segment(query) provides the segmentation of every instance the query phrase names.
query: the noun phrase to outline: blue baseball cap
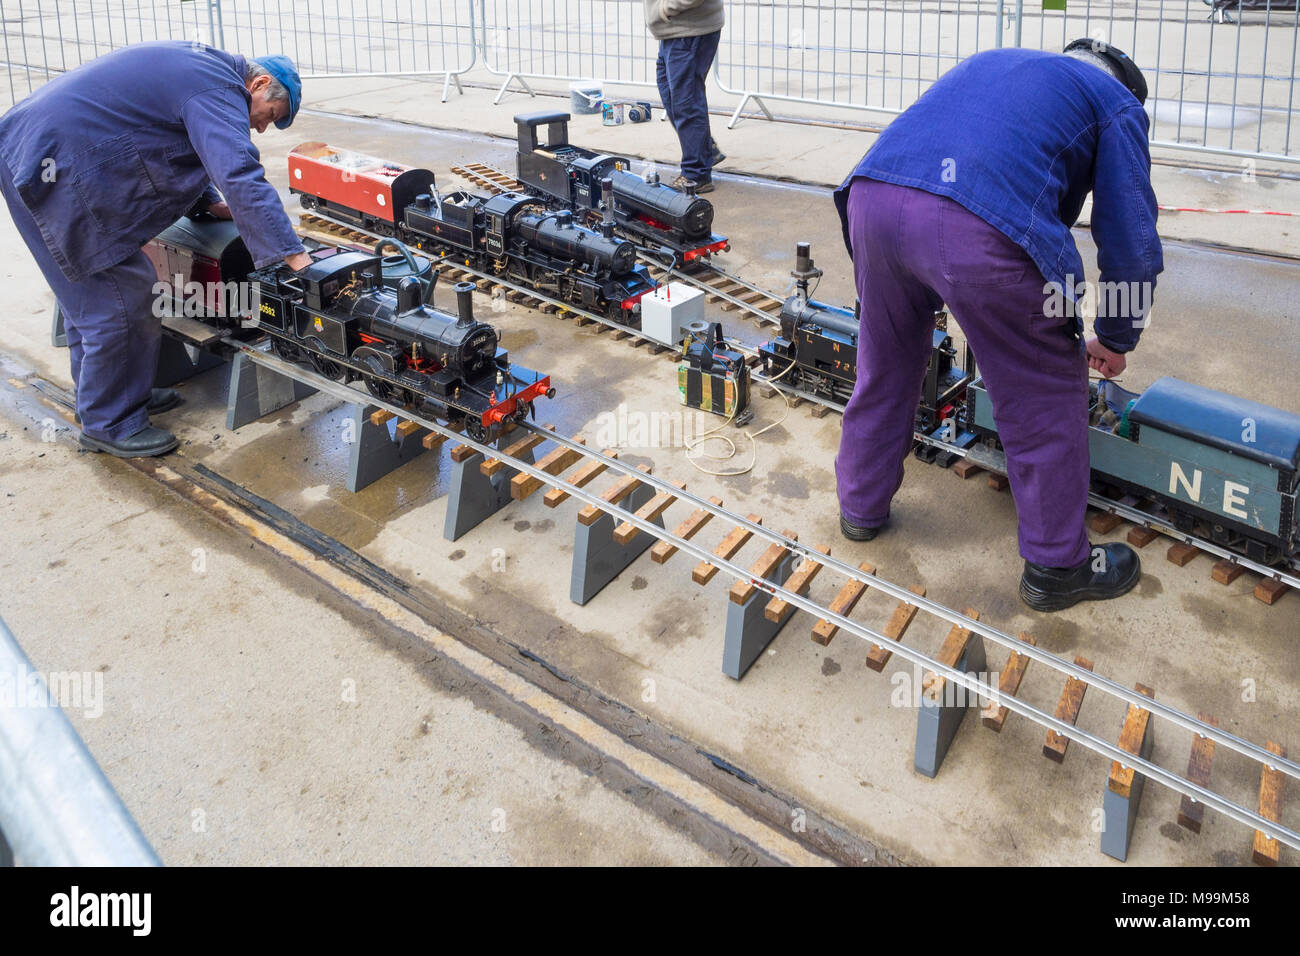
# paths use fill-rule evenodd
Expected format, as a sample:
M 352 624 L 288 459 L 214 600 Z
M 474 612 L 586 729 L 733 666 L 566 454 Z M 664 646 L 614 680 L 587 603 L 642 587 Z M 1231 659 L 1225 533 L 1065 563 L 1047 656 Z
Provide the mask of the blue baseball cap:
M 275 126 L 282 130 L 290 127 L 299 109 L 301 102 L 302 83 L 293 61 L 285 55 L 272 55 L 253 59 L 254 61 L 267 70 L 269 74 L 282 84 L 288 92 L 289 108 L 287 115 L 284 119 L 275 122 Z

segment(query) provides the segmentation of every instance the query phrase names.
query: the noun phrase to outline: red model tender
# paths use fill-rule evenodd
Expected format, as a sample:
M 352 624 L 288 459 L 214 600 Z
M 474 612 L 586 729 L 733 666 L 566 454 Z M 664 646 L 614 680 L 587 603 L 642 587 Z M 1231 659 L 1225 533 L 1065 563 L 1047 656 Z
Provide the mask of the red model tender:
M 354 223 L 360 228 L 383 235 L 396 235 L 395 223 L 400 222 L 402 210 L 421 194 L 430 192 L 434 176 L 429 170 L 412 168 L 318 142 L 301 143 L 289 153 L 290 191 L 299 195 L 303 208 L 320 210 L 329 217 Z

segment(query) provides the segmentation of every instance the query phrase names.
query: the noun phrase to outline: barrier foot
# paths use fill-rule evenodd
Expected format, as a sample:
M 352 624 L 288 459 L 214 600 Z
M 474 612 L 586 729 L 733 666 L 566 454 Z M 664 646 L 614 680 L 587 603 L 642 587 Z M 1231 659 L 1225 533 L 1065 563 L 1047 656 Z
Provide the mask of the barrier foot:
M 446 103 L 448 99 L 451 85 L 454 82 L 457 93 L 463 95 L 463 88 L 458 74 L 448 71 L 445 77 L 444 87 L 441 102 Z
M 914 760 L 916 771 L 930 778 L 935 777 L 944 760 L 957 731 L 970 706 L 978 706 L 977 696 L 973 691 L 945 679 L 940 678 L 928 688 L 922 688 L 918 713 Z M 963 673 L 982 672 L 986 670 L 986 657 L 982 637 L 966 631 L 968 636 L 960 656 L 952 666 Z
M 168 335 L 164 335 L 161 342 L 154 387 L 166 388 L 206 371 L 225 364 L 227 360 L 210 352 L 193 345 L 187 345 Z
M 494 105 L 499 105 L 512 82 L 517 81 L 532 98 L 536 96 L 535 92 L 523 77 L 517 74 L 512 73 L 507 76 L 505 81 L 502 85 L 494 101 Z
M 315 393 L 315 389 L 266 367 L 252 362 L 247 355 L 239 353 L 231 364 L 230 381 L 228 393 L 227 428 L 234 430 Z
M 1103 853 L 1122 862 L 1126 860 L 1145 784 L 1145 776 L 1115 759 L 1112 764 L 1103 798 L 1100 848 Z M 1150 759 L 1154 741 L 1154 722 L 1150 720 L 1150 712 L 1130 703 L 1123 723 L 1119 747 L 1144 759 Z M 1154 696 L 1151 690 L 1139 684 L 1135 689 L 1146 696 Z
M 590 526 L 575 521 L 575 538 L 570 597 L 575 604 L 584 605 L 617 576 L 634 560 L 656 541 L 652 536 L 641 531 L 625 546 L 614 541 L 614 531 L 623 519 L 604 511 Z M 635 513 L 654 496 L 654 487 L 639 482 L 617 506 L 630 514 Z M 662 528 L 662 517 L 656 516 L 652 522 Z
M 745 108 L 751 100 L 757 105 L 759 109 L 769 121 L 774 121 L 774 116 L 766 106 L 761 97 L 755 94 L 750 93 L 746 93 L 740 103 L 734 111 L 730 120 L 727 125 L 727 129 L 732 129 L 740 119 Z
M 512 501 L 511 480 L 519 471 L 508 466 L 501 468 L 489 477 L 483 474 L 481 467 L 485 461 L 485 456 L 463 444 L 452 450 L 454 467 L 448 499 L 448 507 L 444 527 L 444 538 L 455 541 Z M 535 462 L 530 448 L 515 457 L 531 465 Z M 503 437 L 497 440 L 498 447 L 503 447 Z
M 378 411 L 377 405 L 352 405 L 353 440 L 350 446 L 350 458 L 347 488 L 350 492 L 357 492 L 427 451 L 422 440 L 430 432 L 425 428 L 404 429 L 396 418 L 377 425 L 371 419 L 372 412 Z
M 734 602 L 728 595 L 726 626 L 722 670 L 725 675 L 739 681 L 794 614 L 796 608 L 790 604 L 775 623 L 765 618 L 765 609 L 773 597 L 762 588 L 756 588 L 740 603 Z M 794 554 L 788 553 L 763 579 L 779 585 L 788 579 L 797 560 Z
M 51 346 L 58 348 L 64 348 L 68 347 L 64 318 L 60 305 L 56 300 L 53 309 L 51 336 Z

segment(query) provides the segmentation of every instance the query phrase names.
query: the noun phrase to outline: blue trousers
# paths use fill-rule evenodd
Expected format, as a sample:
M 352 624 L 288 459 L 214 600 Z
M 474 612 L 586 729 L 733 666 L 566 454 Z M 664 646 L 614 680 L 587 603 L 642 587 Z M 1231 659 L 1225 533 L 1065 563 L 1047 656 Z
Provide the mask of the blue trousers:
M 6 176 L 0 175 L 0 188 L 14 222 L 63 311 L 71 361 L 71 371 L 83 432 L 94 438 L 117 441 L 130 436 L 149 425 L 147 407 L 156 373 L 161 340 L 161 321 L 153 313 L 156 270 L 142 251 L 120 263 L 92 274 L 79 282 L 70 282 L 50 254 L 38 226 Z
M 701 182 L 711 179 L 712 161 L 712 147 L 706 91 L 707 74 L 716 54 L 721 31 L 699 36 L 661 39 L 657 64 L 657 83 L 665 111 L 679 138 L 681 150 L 681 173 L 688 179 Z
M 903 478 L 903 463 L 912 446 L 913 425 L 932 341 L 933 312 L 946 302 L 975 353 L 1007 456 L 1008 474 L 1018 513 L 1020 554 L 1029 561 L 1055 567 L 1076 566 L 1090 555 L 1085 519 L 1089 485 L 1088 368 L 1069 320 L 1045 315 L 1044 278 L 1029 256 L 1013 241 L 956 202 L 925 191 L 859 178 L 851 188 L 847 210 L 861 311 L 857 383 L 843 416 L 841 445 L 836 462 L 838 494 L 843 514 L 855 525 L 878 526 L 889 516 L 890 503 Z

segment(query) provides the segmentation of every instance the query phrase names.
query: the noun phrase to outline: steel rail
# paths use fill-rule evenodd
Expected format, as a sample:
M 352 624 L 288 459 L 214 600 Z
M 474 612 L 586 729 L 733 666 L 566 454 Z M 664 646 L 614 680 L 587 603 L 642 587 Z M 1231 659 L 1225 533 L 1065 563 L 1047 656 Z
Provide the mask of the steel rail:
M 865 574 L 852 565 L 822 553 L 742 516 L 716 510 L 706 498 L 684 490 L 656 476 L 635 472 L 643 482 L 720 516 L 770 543 L 780 544 L 805 559 L 814 561 L 866 586 L 917 607 L 931 615 L 980 635 L 1007 649 L 1102 690 L 1130 704 L 1145 708 L 1184 729 L 1208 738 L 1225 747 L 1300 780 L 1300 764 L 1138 693 L 1111 679 L 1021 641 L 1017 638 L 877 576 Z M 516 286 L 455 263 L 453 267 L 507 286 L 522 293 L 554 304 L 657 345 L 661 345 L 620 324 L 569 306 L 522 286 Z M 529 424 L 522 426 L 588 457 L 599 459 L 619 473 L 632 474 L 625 464 L 563 437 Z M 970 452 L 919 434 L 922 441 L 969 458 Z
M 445 426 L 336 381 L 325 378 L 229 337 L 223 341 L 258 363 L 351 404 L 361 400 L 471 448 L 488 458 L 504 461 L 511 467 L 672 545 L 785 602 L 824 619 L 864 641 L 883 646 L 917 666 L 923 666 L 983 698 L 1031 720 L 1156 781 L 1296 849 L 1300 849 L 1300 834 L 1089 732 L 1080 729 L 1012 696 L 1004 698 L 996 687 L 934 659 L 906 645 L 766 579 L 754 578 L 749 570 L 618 506 L 579 486 Z M 653 476 L 538 426 L 524 424 L 520 428 L 545 437 L 681 498 L 703 501 L 703 506 L 730 523 L 762 533 L 765 529 Z M 934 606 L 931 613 L 975 633 L 977 623 L 912 592 L 898 589 L 910 604 Z M 1124 694 L 1134 704 L 1155 714 L 1157 702 L 1140 694 Z M 1259 750 L 1268 766 L 1284 768 L 1295 765 L 1267 751 Z M 770 532 L 765 537 L 801 553 L 809 553 L 795 542 Z M 809 557 L 824 564 L 833 563 L 829 555 L 811 551 Z M 1208 731 L 1216 730 L 1173 711 L 1176 716 Z M 1094 686 L 1099 676 L 1075 667 Z M 1234 750 L 1235 736 L 1223 734 L 1225 744 Z M 1016 640 L 1021 654 L 1034 646 Z M 1045 654 L 1048 663 L 1057 659 Z

